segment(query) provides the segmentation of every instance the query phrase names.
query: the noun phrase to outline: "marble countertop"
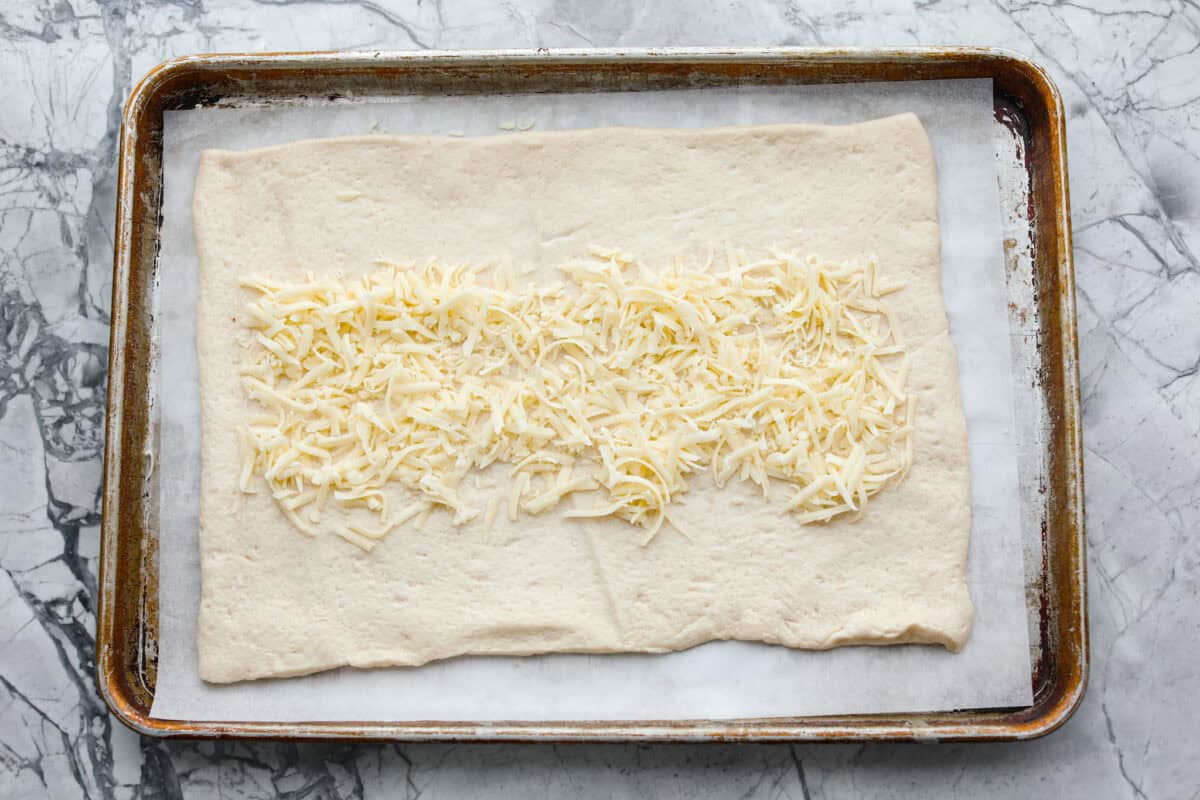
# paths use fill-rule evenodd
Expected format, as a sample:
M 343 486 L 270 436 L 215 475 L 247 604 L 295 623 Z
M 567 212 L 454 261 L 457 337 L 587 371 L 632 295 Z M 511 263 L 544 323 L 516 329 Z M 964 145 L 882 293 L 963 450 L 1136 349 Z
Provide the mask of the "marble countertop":
M 1200 697 L 1200 314 L 1200 6 L 1192 0 L 970 2 L 966 0 L 658 3 L 512 0 L 497 3 L 406 0 L 0 0 L 0 606 L 0 796 L 7 797 L 527 797 L 924 797 L 933 796 L 1200 797 L 1200 760 L 1195 758 Z M 1008 47 L 1048 67 L 1067 105 L 1083 387 L 1092 645 L 1091 683 L 1082 707 L 1063 730 L 1036 742 L 1010 745 L 894 746 L 466 746 L 168 742 L 137 737 L 108 715 L 93 682 L 98 517 L 118 130 L 122 106 L 132 84 L 153 65 L 175 55 L 205 51 L 689 45 L 779 45 L 975 44 Z

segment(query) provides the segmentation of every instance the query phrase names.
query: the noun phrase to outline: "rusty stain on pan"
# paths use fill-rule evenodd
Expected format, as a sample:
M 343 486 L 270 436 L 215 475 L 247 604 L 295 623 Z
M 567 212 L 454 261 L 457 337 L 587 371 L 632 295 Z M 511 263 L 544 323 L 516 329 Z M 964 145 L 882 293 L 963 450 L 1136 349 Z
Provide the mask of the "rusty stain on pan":
M 97 642 L 97 677 L 101 694 L 117 718 L 143 734 L 178 737 L 264 737 L 298 739 L 532 741 L 964 741 L 1029 739 L 1054 731 L 1074 712 L 1085 690 L 1088 666 L 1081 440 L 1073 270 L 1066 167 L 1065 120 L 1058 90 L 1042 68 L 1009 52 L 983 48 L 831 49 L 704 49 L 391 53 L 290 53 L 199 55 L 170 60 L 151 71 L 132 92 L 125 109 L 120 147 Z M 311 723 L 167 721 L 149 717 L 155 682 L 158 590 L 155 467 L 157 436 L 152 364 L 156 363 L 154 300 L 161 193 L 163 111 L 211 105 L 327 100 L 356 95 L 634 90 L 801 83 L 889 81 L 991 77 L 997 98 L 1025 143 L 1029 185 L 1030 240 L 1041 334 L 1038 374 L 1049 415 L 1040 568 L 1036 588 L 1039 606 L 1033 706 L 1015 709 L 726 720 L 525 722 L 327 722 Z

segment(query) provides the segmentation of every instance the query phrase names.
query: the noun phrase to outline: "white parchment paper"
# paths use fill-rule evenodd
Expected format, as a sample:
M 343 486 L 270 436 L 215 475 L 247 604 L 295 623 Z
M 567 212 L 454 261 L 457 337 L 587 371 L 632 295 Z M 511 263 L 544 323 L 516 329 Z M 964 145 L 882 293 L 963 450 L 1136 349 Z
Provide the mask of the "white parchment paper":
M 688 719 L 942 710 L 1028 705 L 1032 702 L 1010 345 L 995 155 L 991 80 L 797 87 L 756 87 L 647 92 L 390 98 L 386 101 L 166 112 L 164 138 L 165 185 L 160 256 L 160 400 L 159 663 L 152 717 L 214 721 Z M 208 148 L 245 149 L 303 139 L 374 132 L 504 136 L 508 130 L 587 128 L 610 126 L 697 127 L 794 122 L 842 124 L 910 111 L 918 114 L 930 134 L 937 163 L 944 295 L 958 357 L 969 436 L 973 515 L 968 578 L 977 616 L 970 641 L 958 655 L 932 646 L 848 647 L 817 653 L 741 642 L 718 642 L 668 655 L 552 655 L 520 658 L 465 657 L 414 668 L 342 670 L 306 677 L 219 686 L 202 683 L 197 672 L 196 623 L 200 592 L 198 529 L 200 419 L 195 343 L 196 258 L 190 206 L 198 154 Z

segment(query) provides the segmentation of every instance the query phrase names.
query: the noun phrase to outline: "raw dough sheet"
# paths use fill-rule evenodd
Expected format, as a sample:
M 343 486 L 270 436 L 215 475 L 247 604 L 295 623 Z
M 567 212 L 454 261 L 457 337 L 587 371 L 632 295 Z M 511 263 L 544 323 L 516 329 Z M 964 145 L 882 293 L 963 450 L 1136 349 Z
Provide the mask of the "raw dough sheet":
M 414 97 L 395 102 L 303 108 L 201 110 L 167 115 L 164 160 L 166 167 L 161 280 L 162 360 L 160 374 L 162 421 L 162 460 L 160 538 L 160 666 L 153 716 L 164 718 L 314 720 L 337 719 L 670 719 L 921 710 L 1029 704 L 1030 691 L 1010 362 L 1007 323 L 998 198 L 991 144 L 991 85 L 986 81 L 647 93 L 440 98 Z M 218 687 L 200 683 L 196 670 L 195 627 L 199 582 L 196 513 L 198 502 L 198 402 L 194 347 L 195 257 L 190 208 L 196 157 L 206 148 L 242 149 L 306 138 L 369 132 L 501 134 L 501 126 L 533 124 L 539 130 L 619 125 L 696 127 L 781 122 L 845 123 L 912 110 L 921 117 L 934 144 L 941 203 L 943 289 L 959 360 L 971 445 L 974 520 L 968 577 L 976 607 L 975 631 L 958 656 L 930 647 L 853 648 L 817 653 L 725 641 L 666 656 L 555 656 L 457 659 L 412 670 L 341 671 L 305 678 Z

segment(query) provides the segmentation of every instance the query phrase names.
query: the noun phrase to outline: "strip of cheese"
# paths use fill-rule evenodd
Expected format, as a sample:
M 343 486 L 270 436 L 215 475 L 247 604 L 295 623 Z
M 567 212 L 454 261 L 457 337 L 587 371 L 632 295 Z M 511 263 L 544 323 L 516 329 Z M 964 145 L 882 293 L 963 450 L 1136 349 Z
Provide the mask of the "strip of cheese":
M 509 515 L 547 512 L 572 494 L 600 493 L 575 515 L 615 516 L 647 529 L 651 539 L 693 474 L 710 469 L 719 486 L 733 480 L 789 483 L 797 488 L 783 508 L 805 523 L 861 511 L 870 497 L 904 475 L 911 463 L 912 401 L 904 391 L 907 357 L 882 296 L 896 288 L 879 280 L 877 264 L 834 264 L 779 251 L 752 261 L 733 251 L 723 272 L 695 268 L 652 277 L 628 255 L 596 248 L 591 258 L 562 266 L 567 283 L 519 291 L 464 266 L 381 264 L 375 272 L 352 282 L 327 277 L 285 282 L 252 275 L 241 282 L 253 295 L 245 315 L 255 334 L 241 378 L 246 395 L 270 413 L 247 420 L 242 429 L 242 491 L 255 491 L 251 476 L 260 476 L 294 525 L 309 534 L 328 508 L 378 517 L 371 526 L 333 524 L 333 532 L 366 549 L 414 514 L 413 508 L 390 510 L 382 486 L 395 480 L 454 513 L 455 524 L 495 520 L 497 505 L 473 509 L 458 490 L 467 474 L 497 462 L 512 464 L 515 485 L 507 490 Z

